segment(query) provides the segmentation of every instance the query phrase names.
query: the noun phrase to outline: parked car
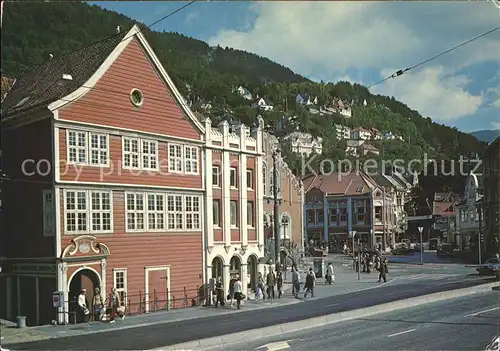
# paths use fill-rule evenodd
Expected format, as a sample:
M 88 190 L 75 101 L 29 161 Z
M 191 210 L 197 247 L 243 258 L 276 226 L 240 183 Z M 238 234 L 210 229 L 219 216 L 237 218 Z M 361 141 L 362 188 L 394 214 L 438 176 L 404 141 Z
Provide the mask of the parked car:
M 497 274 L 500 273 L 500 259 L 496 258 L 491 258 L 488 260 L 482 265 L 476 268 L 476 271 L 481 275 L 485 275 L 492 276 Z
M 452 244 L 448 243 L 443 243 L 437 246 L 437 255 L 440 256 L 449 256 L 453 254 L 454 248 Z

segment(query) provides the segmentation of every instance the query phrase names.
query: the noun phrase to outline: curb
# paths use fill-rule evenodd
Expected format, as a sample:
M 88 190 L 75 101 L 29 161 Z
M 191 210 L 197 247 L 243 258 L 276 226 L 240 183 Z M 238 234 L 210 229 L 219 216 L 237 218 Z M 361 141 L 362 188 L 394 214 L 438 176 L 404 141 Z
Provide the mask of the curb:
M 369 307 L 332 314 L 314 318 L 251 330 L 209 338 L 152 349 L 147 351 L 162 350 L 206 350 L 212 348 L 218 348 L 223 345 L 235 344 L 247 341 L 266 337 L 283 335 L 289 333 L 354 319 L 365 317 L 385 312 L 408 308 L 428 303 L 490 291 L 495 287 L 498 286 L 498 282 L 494 282 L 471 287 L 430 294 Z

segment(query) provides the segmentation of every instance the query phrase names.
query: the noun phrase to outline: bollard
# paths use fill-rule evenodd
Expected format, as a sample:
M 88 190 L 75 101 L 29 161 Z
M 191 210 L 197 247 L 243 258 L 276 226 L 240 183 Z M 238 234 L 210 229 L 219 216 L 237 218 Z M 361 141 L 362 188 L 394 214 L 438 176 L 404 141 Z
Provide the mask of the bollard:
M 25 328 L 26 326 L 26 316 L 17 316 L 16 321 L 16 327 L 19 328 Z

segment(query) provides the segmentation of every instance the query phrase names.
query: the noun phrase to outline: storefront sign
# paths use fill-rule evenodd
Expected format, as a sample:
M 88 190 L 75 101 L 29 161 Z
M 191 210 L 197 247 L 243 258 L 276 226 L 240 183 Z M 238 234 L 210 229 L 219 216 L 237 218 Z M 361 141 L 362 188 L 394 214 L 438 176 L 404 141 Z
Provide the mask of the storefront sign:
M 51 276 L 56 275 L 57 268 L 55 264 L 37 264 L 22 263 L 18 264 L 12 264 L 12 274 L 19 274 L 40 275 L 49 275 Z

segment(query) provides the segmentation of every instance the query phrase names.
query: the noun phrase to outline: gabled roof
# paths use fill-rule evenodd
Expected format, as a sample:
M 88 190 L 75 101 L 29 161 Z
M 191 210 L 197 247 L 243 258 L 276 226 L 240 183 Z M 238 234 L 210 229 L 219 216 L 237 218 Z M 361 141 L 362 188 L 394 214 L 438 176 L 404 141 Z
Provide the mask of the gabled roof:
M 374 146 L 368 143 L 364 143 L 362 144 L 361 144 L 360 148 L 363 149 L 373 151 L 378 151 L 378 149 Z
M 334 173 L 326 175 L 312 175 L 303 179 L 304 188 L 306 193 L 314 188 L 318 189 L 327 195 L 336 195 L 347 196 L 363 195 L 371 193 L 373 186 L 368 179 L 364 178 L 361 172 L 354 171 L 348 174 L 340 174 Z
M 29 111 L 33 109 L 46 107 L 47 105 L 64 97 L 84 85 L 99 68 L 111 53 L 122 40 L 127 33 L 121 33 L 121 34 L 105 39 L 79 50 L 61 56 L 48 61 L 41 65 L 32 68 L 17 79 L 16 83 L 6 97 L 2 104 L 2 118 L 5 118 L 12 114 Z M 63 80 L 63 74 L 70 74 L 73 80 Z M 21 103 L 24 98 L 25 102 Z

